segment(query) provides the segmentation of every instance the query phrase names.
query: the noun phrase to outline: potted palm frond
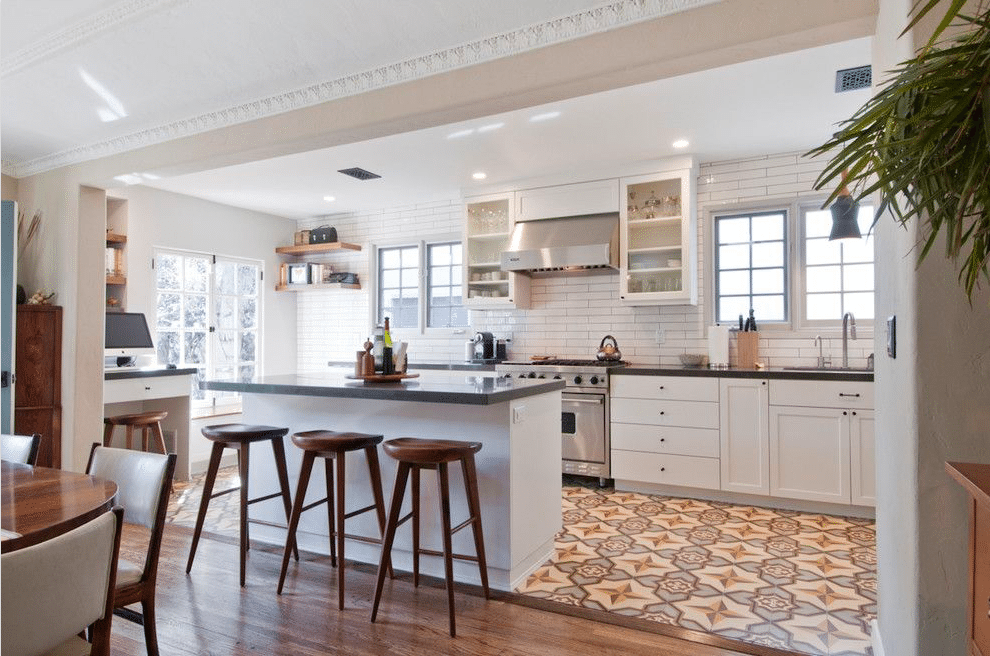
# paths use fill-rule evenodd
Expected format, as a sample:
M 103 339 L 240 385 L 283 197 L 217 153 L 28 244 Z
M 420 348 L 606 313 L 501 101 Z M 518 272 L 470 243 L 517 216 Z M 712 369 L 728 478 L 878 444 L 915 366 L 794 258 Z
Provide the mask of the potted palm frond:
M 815 156 L 831 153 L 831 159 L 816 182 L 816 189 L 838 186 L 826 204 L 833 202 L 843 187 L 834 183 L 843 175 L 857 201 L 879 193 L 878 218 L 889 208 L 899 223 L 918 222 L 919 262 L 928 255 L 940 233 L 945 235 L 946 255 L 959 265 L 959 280 L 970 300 L 981 277 L 990 279 L 990 54 L 990 9 L 986 0 L 980 0 L 975 15 L 961 13 L 966 0 L 949 0 L 947 11 L 925 46 L 912 58 L 900 64 L 879 92 L 853 115 L 830 140 L 807 154 Z M 933 10 L 942 0 L 920 0 L 914 9 L 914 16 L 905 33 Z M 964 28 L 953 37 L 944 37 L 946 29 L 953 24 Z

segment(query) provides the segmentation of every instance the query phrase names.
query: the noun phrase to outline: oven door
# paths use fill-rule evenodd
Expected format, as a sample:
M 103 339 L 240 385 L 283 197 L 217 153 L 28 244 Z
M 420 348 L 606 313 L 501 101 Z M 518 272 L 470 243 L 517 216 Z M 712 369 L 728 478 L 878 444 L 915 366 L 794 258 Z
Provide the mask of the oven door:
M 592 393 L 578 393 L 564 391 L 562 395 L 561 411 L 562 435 L 562 459 L 567 460 L 600 463 L 606 463 L 606 412 L 605 395 Z

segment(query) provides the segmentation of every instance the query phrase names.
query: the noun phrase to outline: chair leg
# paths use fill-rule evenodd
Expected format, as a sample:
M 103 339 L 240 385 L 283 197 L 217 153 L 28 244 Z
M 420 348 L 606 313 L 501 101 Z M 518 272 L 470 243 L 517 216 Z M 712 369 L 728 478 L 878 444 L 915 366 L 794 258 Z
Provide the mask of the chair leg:
M 283 501 L 286 520 L 288 523 L 291 513 L 292 504 L 290 494 L 290 487 L 288 479 L 286 460 L 283 441 L 281 437 L 271 439 L 279 484 Z M 293 549 L 295 560 L 299 560 L 298 550 L 294 543 Z
M 398 465 L 392 499 L 382 547 L 381 558 L 377 576 L 376 587 L 370 621 L 375 622 L 383 589 L 387 563 L 390 563 L 390 554 L 394 539 L 401 510 L 402 501 L 410 468 L 408 463 L 399 461 Z
M 126 449 L 132 449 L 133 426 L 129 424 L 126 427 Z
M 105 425 L 103 441 L 103 446 L 107 447 L 111 446 L 112 440 L 112 436 L 114 428 L 114 425 L 110 423 L 106 423 Z
M 150 427 L 146 426 L 142 426 L 141 431 L 141 450 L 145 452 L 149 452 L 149 447 Z
M 288 527 L 287 535 L 277 592 L 280 596 L 282 592 L 292 549 L 296 542 L 295 538 L 298 525 L 302 511 L 315 457 L 315 453 L 308 451 L 304 451 L 294 504 Z
M 339 609 L 343 610 L 344 606 L 345 586 L 345 546 L 344 531 L 346 510 L 345 499 L 345 488 L 346 484 L 345 465 L 346 460 L 344 452 L 338 452 L 335 457 L 336 467 L 336 529 L 338 561 L 338 595 Z
M 450 511 L 449 494 L 448 467 L 447 463 L 443 462 L 437 465 L 439 488 L 439 495 L 441 514 L 443 546 L 445 577 L 445 582 L 447 593 L 449 624 L 449 630 L 451 637 L 456 637 L 454 611 L 453 577 L 452 564 L 452 541 Z
M 473 519 L 472 528 L 482 584 L 486 599 L 490 599 L 487 566 L 482 527 L 481 512 L 477 475 L 473 454 L 462 459 L 462 465 L 469 509 Z
M 419 580 L 420 544 L 420 473 L 421 471 L 419 467 L 412 467 L 412 476 L 411 504 L 412 538 L 413 577 L 414 587 L 418 587 Z
M 162 454 L 167 454 L 167 449 L 164 441 L 164 437 L 160 422 L 156 422 L 152 427 L 153 435 L 155 439 L 157 446 L 160 450 Z
M 372 489 L 380 531 L 380 535 L 384 537 L 386 519 L 386 515 L 382 483 L 380 467 L 377 450 L 377 446 L 372 446 L 365 449 Z M 394 578 L 394 572 L 390 561 L 388 567 L 388 573 L 390 578 Z
M 146 645 L 146 649 L 148 656 L 159 656 L 159 652 L 157 636 L 155 609 L 154 591 L 152 590 L 150 597 L 141 601 L 142 607 L 143 623 Z
M 334 491 L 335 488 L 334 483 L 333 464 L 331 458 L 324 458 L 326 490 L 327 496 L 327 504 L 330 554 L 331 558 L 331 566 L 337 568 L 336 531 Z
M 212 449 L 199 509 L 186 570 L 187 575 L 191 570 L 206 515 L 207 510 L 212 494 L 224 447 L 222 443 L 214 442 Z
M 249 504 L 249 463 L 250 443 L 243 443 L 238 445 L 238 466 L 240 481 L 240 581 L 241 588 L 245 585 L 246 571 L 246 558 L 249 546 L 248 510 Z

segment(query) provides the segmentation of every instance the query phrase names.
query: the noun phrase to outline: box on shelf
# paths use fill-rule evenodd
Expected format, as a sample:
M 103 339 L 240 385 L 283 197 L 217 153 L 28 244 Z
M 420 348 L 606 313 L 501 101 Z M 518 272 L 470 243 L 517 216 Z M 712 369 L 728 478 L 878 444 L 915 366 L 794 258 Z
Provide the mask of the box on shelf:
M 294 245 L 305 245 L 310 243 L 310 230 L 302 230 L 294 233 Z

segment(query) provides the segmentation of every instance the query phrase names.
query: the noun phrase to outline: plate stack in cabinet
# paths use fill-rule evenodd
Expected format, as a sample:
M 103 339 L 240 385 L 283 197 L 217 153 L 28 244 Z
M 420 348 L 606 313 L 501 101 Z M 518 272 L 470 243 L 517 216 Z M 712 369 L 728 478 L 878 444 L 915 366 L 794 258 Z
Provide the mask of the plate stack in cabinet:
M 654 484 L 717 490 L 720 484 L 719 406 L 719 383 L 716 377 L 701 377 L 616 375 L 611 377 L 611 439 L 612 475 L 617 481 Z
M 463 305 L 473 309 L 502 308 L 514 307 L 529 308 L 529 277 L 501 270 L 501 254 L 508 246 L 514 222 L 514 206 L 512 193 L 467 198 L 464 205 L 464 230 Z
M 696 168 L 621 179 L 620 188 L 621 253 L 620 262 L 620 300 L 631 305 L 697 304 L 697 224 L 694 201 Z
M 874 407 L 873 382 L 770 380 L 769 393 L 770 494 L 774 496 L 866 506 L 875 505 Z

